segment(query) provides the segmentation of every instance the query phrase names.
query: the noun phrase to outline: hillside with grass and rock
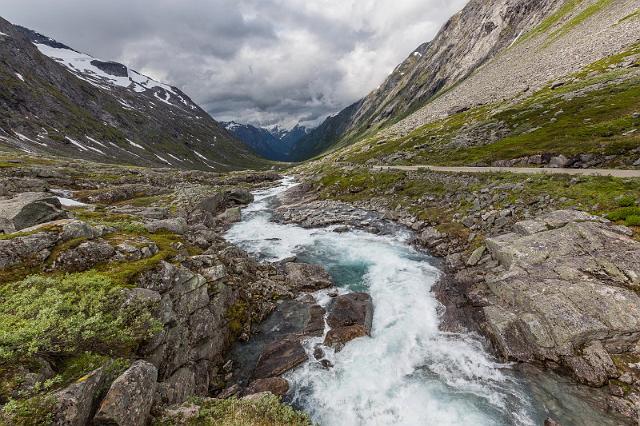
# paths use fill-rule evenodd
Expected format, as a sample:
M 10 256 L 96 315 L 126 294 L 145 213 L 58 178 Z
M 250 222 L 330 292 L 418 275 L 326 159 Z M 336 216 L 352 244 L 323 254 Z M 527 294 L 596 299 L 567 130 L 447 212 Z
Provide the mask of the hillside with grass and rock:
M 226 171 L 247 168 L 268 168 L 272 165 L 257 157 L 179 89 L 154 80 L 116 62 L 99 60 L 31 30 L 13 25 L 0 18 L 0 81 L 3 89 L 0 93 L 0 144 L 29 153 L 39 153 L 120 164 L 215 171 Z

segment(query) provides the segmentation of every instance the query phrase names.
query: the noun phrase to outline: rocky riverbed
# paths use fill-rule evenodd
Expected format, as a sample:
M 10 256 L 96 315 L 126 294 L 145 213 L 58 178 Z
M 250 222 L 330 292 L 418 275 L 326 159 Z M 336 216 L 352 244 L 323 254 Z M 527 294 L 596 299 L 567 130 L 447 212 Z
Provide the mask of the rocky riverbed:
M 400 210 L 390 211 L 380 207 L 374 214 L 342 202 L 318 199 L 311 184 L 283 197 L 285 204 L 278 209 L 278 220 L 309 226 L 332 224 L 340 231 L 343 227 L 384 233 L 391 226 L 381 224 L 391 217 L 416 233 L 414 244 L 443 256 L 442 266 L 446 272 L 434 287 L 434 292 L 446 308 L 442 318 L 441 329 L 453 332 L 472 330 L 486 336 L 495 354 L 505 360 L 532 365 L 570 377 L 577 382 L 594 388 L 591 404 L 612 416 L 623 415 L 631 424 L 637 416 L 638 390 L 638 315 L 639 311 L 637 289 L 640 266 L 640 244 L 632 238 L 633 233 L 629 228 L 613 224 L 603 218 L 574 210 L 559 210 L 542 213 L 522 221 L 511 221 L 511 215 L 497 215 L 506 219 L 500 226 L 506 231 L 496 232 L 475 249 L 468 250 L 469 241 L 438 230 Z M 482 226 L 468 224 L 481 232 Z

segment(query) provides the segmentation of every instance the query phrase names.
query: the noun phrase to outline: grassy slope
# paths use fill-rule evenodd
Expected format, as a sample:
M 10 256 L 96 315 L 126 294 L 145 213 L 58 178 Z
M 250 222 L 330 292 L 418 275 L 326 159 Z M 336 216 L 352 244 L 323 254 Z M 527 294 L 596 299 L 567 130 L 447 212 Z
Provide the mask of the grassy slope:
M 398 162 L 398 164 L 413 164 L 466 165 L 547 153 L 563 154 L 569 156 L 584 153 L 592 153 L 604 155 L 622 155 L 640 146 L 640 119 L 631 116 L 640 110 L 640 77 L 634 68 L 618 69 L 616 65 L 634 58 L 639 67 L 640 43 L 619 54 L 594 63 L 568 79 L 569 83 L 553 90 L 548 86 L 523 100 L 510 105 L 497 104 L 475 108 L 423 126 L 405 137 L 394 140 L 386 140 L 376 137 L 363 140 L 341 152 L 342 160 L 361 163 L 402 151 L 412 153 L 413 159 Z M 507 128 L 509 134 L 496 142 L 484 145 L 482 140 L 475 140 L 476 145 L 466 148 L 460 148 L 451 142 L 471 125 L 480 126 L 498 124 Z

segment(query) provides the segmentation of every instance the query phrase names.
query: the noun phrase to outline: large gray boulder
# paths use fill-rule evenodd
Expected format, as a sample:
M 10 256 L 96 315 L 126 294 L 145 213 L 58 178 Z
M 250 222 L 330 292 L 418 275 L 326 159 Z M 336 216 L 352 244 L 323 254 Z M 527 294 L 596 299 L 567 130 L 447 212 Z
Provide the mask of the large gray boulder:
M 67 213 L 64 211 L 58 198 L 52 194 L 40 192 L 30 192 L 28 193 L 22 193 L 10 199 L 4 200 L 0 200 L 0 232 L 6 233 L 10 233 L 22 230 L 39 224 L 48 222 L 67 217 Z
M 146 424 L 154 399 L 157 383 L 156 383 L 158 372 L 155 366 L 145 361 L 140 361 L 133 362 L 133 365 L 114 381 L 102 402 L 94 418 L 94 425 L 141 426 Z
M 640 287 L 640 243 L 627 236 L 624 229 L 608 224 L 605 220 L 584 213 L 571 211 L 557 211 L 537 219 L 517 224 L 514 228 L 516 232 L 487 240 L 487 248 L 502 267 L 487 277 L 490 305 L 485 307 L 486 330 L 499 351 L 507 358 L 523 361 L 535 361 L 559 365 L 571 371 L 580 381 L 595 386 L 601 386 L 619 374 L 611 358 L 612 354 L 632 353 L 640 338 L 640 297 L 637 292 Z

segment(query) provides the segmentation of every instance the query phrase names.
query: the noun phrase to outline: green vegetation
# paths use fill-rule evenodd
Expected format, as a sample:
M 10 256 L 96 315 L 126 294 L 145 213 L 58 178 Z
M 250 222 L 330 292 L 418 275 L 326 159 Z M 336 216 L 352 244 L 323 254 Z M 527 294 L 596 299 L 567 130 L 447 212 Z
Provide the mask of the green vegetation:
M 266 395 L 261 398 L 248 400 L 234 398 L 221 400 L 217 399 L 194 399 L 191 403 L 199 406 L 198 414 L 194 417 L 181 421 L 177 419 L 160 420 L 156 423 L 160 425 L 183 424 L 191 426 L 215 426 L 219 425 L 232 426 L 311 426 L 312 424 L 308 416 L 282 403 L 279 398 L 273 395 Z
M 93 271 L 67 275 L 61 277 L 31 276 L 19 282 L 4 284 L 0 289 L 0 364 L 9 364 L 33 357 L 69 357 L 88 351 L 103 354 L 127 354 L 136 348 L 137 342 L 153 334 L 157 326 L 146 306 L 130 306 L 123 308 L 123 288 L 106 275 Z
M 634 19 L 640 18 L 640 9 L 637 9 L 637 10 L 626 16 L 621 19 L 618 23 L 619 24 L 626 21 Z
M 640 226 L 640 207 L 622 207 L 611 212 L 606 215 L 608 219 L 616 222 L 621 221 L 628 226 Z
M 576 7 L 581 4 L 583 0 L 568 0 L 554 13 L 541 22 L 538 26 L 526 34 L 518 40 L 518 44 L 539 35 L 547 32 L 547 31 L 558 23 L 566 16 L 573 12 Z
M 0 412 L 0 421 L 11 419 L 11 424 L 19 426 L 41 426 L 53 424 L 53 409 L 55 402 L 54 397 L 50 395 L 38 396 L 20 400 L 11 400 L 6 403 Z
M 555 38 L 567 33 L 572 29 L 581 24 L 602 10 L 607 6 L 612 3 L 613 0 L 597 0 L 597 1 L 589 5 L 583 10 L 571 19 L 560 28 L 551 34 L 551 38 Z

